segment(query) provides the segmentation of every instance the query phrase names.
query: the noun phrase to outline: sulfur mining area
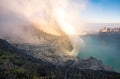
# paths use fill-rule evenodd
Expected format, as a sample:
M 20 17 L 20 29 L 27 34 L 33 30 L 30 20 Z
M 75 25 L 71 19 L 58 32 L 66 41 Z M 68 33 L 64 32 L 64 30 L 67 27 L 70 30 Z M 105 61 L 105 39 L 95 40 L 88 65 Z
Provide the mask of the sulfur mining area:
M 53 32 L 47 32 L 50 30 L 45 30 L 39 29 L 33 26 L 29 27 L 25 29 L 28 29 L 28 31 L 32 32 L 33 35 L 32 36 L 36 39 L 32 39 L 34 40 L 32 41 L 28 39 L 28 41 L 21 42 L 21 41 L 15 39 L 15 41 L 9 40 L 13 45 L 14 46 L 20 49 L 27 51 L 26 53 L 36 58 L 41 59 L 45 61 L 48 61 L 55 64 L 57 63 L 58 64 L 63 64 L 63 62 L 66 62 L 68 60 L 74 60 L 77 58 L 71 54 L 72 50 L 74 49 L 70 40 L 69 41 L 69 37 L 60 29 L 57 29 L 57 33 L 58 31 L 57 35 L 54 31 L 55 34 L 51 33 Z M 53 28 L 52 30 L 54 30 Z M 59 32 L 59 36 L 58 34 Z
M 8 42 L 14 47 L 16 48 L 24 51 L 24 54 L 26 54 L 38 59 L 42 60 L 43 61 L 49 62 L 55 65 L 67 66 L 65 65 L 67 65 L 74 68 L 83 69 L 101 70 L 110 71 L 114 71 L 112 67 L 104 65 L 101 60 L 97 60 L 97 59 L 91 56 L 90 58 L 83 59 L 79 59 L 76 54 L 73 53 L 77 53 L 72 51 L 75 49 L 75 48 L 68 35 L 59 28 L 55 29 L 57 28 L 51 29 L 57 32 L 54 34 L 51 32 L 47 32 L 50 30 L 44 30 L 39 28 L 33 24 L 29 26 L 27 26 L 22 28 L 22 31 L 25 31 L 23 35 L 27 37 L 28 33 L 31 34 L 32 37 L 29 38 L 34 38 L 32 40 L 28 38 L 26 39 L 24 39 L 20 37 L 4 37 L 4 39 Z M 2 46 L 2 43 L 1 44 Z
M 112 55 L 116 54 L 119 61 L 119 54 L 113 52 L 117 50 L 112 49 L 116 44 L 119 53 L 118 39 L 119 34 L 115 34 L 119 31 L 119 28 L 115 29 L 103 28 L 99 33 L 91 34 L 97 31 L 92 31 L 94 27 L 90 27 L 90 24 L 87 24 L 90 17 L 87 15 L 82 16 L 81 14 L 85 14 L 84 12 L 89 6 L 89 1 L 93 1 L 95 0 L 0 0 L 0 79 L 120 79 L 120 73 L 115 69 L 119 69 L 119 62 L 120 61 L 116 62 L 117 58 L 111 59 Z M 94 11 L 88 10 L 87 14 L 92 14 L 88 11 L 95 12 L 101 12 L 99 11 Z M 83 52 L 88 57 L 82 58 Z M 99 56 L 95 56 L 95 54 L 101 55 L 101 60 L 99 60 Z M 110 64 L 104 63 L 106 58 Z M 115 44 L 111 45 L 114 40 Z M 96 30 L 98 28 L 99 27 L 95 26 Z M 107 51 L 108 48 L 112 50 Z M 100 1 L 95 1 L 95 2 L 102 2 Z M 95 9 L 92 10 L 97 10 L 96 6 Z M 90 18 L 94 20 L 94 17 Z M 115 35 L 115 39 L 113 39 L 114 35 Z M 110 38 L 109 42 L 107 40 Z M 113 37 L 111 37 L 111 33 L 112 35 Z M 107 44 L 109 45 L 107 48 Z M 109 1 L 106 2 L 109 3 Z M 109 12 L 112 13 L 114 12 Z
M 58 29 L 57 28 L 57 32 L 59 32 L 59 35 L 51 34 L 35 27 L 34 25 L 30 25 L 32 26 L 24 27 L 23 30 L 25 30 L 24 34 L 24 36 L 28 37 L 26 36 L 29 34 L 25 34 L 25 32 L 33 34 L 33 36 L 34 40 L 24 39 L 20 39 L 20 37 L 7 37 L 7 36 L 1 39 L 0 40 L 0 64 L 1 62 L 0 69 L 0 78 L 3 79 L 18 79 L 16 78 L 23 79 L 59 79 L 63 78 L 70 79 L 94 79 L 98 78 L 103 79 L 107 78 L 114 79 L 118 79 L 120 78 L 120 74 L 114 71 L 114 70 L 112 67 L 104 65 L 101 60 L 99 60 L 91 56 L 91 57 L 84 59 L 79 59 L 76 54 L 71 53 L 74 49 L 74 48 L 73 44 L 69 38 L 69 36 L 65 34 L 62 30 Z

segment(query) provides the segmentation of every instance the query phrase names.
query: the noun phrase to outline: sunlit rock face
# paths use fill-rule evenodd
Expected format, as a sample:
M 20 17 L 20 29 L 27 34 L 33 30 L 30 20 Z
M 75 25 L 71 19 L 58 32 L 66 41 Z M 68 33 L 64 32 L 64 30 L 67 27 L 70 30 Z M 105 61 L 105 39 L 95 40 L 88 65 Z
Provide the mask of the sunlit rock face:
M 63 51 L 64 51 L 64 53 L 68 51 L 69 52 L 71 52 L 73 50 L 73 46 L 72 46 L 71 42 L 66 34 L 59 28 L 57 28 L 57 32 L 58 31 L 60 35 L 55 35 L 47 33 L 39 29 L 37 29 L 34 27 L 33 27 L 35 32 L 35 36 L 39 38 L 40 39 L 42 39 L 46 40 L 48 45 L 49 45 L 49 44 L 53 46 L 51 47 L 57 47 L 57 49 L 59 49 Z
M 19 45 L 16 47 L 20 47 L 28 51 L 30 51 L 28 54 L 32 55 L 38 58 L 42 58 L 38 56 L 40 56 L 41 52 L 44 53 L 44 52 L 48 54 L 53 53 L 58 54 L 57 55 L 62 57 L 64 56 L 70 56 L 71 52 L 73 49 L 71 42 L 68 37 L 67 34 L 75 34 L 74 31 L 73 26 L 63 19 L 65 19 L 66 10 L 64 10 L 65 6 L 67 9 L 66 1 L 62 0 L 63 1 L 53 0 L 28 0 L 16 1 L 18 0 L 8 1 L 8 2 L 3 0 L 1 4 L 5 4 L 6 5 L 8 4 L 13 7 L 9 7 L 2 5 L 1 5 L 0 9 L 5 9 L 5 14 L 4 12 L 0 13 L 3 17 L 3 22 L 1 23 L 0 24 L 0 38 L 3 39 L 7 40 L 7 41 Z M 39 54 L 33 52 L 32 53 L 33 49 L 35 52 L 36 50 L 36 48 L 38 48 L 37 50 L 41 50 L 39 51 L 37 51 Z M 5 23 L 4 22 L 4 20 L 6 20 Z M 23 47 L 20 45 L 24 45 Z M 34 47 L 35 45 L 35 49 Z M 68 57 L 64 57 L 66 58 Z M 62 6 L 59 6 L 60 5 Z M 62 13 L 64 14 L 61 14 Z M 6 22 L 7 21 L 9 22 Z
M 73 49 L 73 47 L 71 43 L 71 42 L 68 37 L 64 32 L 59 29 L 59 33 L 62 35 L 56 36 L 58 35 L 53 35 L 45 32 L 41 30 L 36 28 L 37 27 L 31 26 L 27 29 L 29 29 L 33 30 L 31 31 L 35 39 L 36 37 L 38 42 L 37 43 L 21 42 L 13 42 L 14 46 L 27 51 L 26 53 L 40 59 L 50 61 L 48 62 L 57 63 L 63 64 L 62 63 L 68 60 L 74 60 L 75 58 L 75 57 L 70 55 L 70 53 Z

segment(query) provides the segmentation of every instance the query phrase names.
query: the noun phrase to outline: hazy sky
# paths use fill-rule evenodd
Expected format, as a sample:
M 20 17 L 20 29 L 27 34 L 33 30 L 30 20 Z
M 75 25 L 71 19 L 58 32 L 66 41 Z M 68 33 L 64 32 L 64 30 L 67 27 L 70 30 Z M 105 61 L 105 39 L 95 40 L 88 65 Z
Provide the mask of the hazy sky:
M 22 24 L 28 24 L 25 22 L 40 23 L 41 26 L 38 27 L 45 29 L 46 28 L 50 31 L 51 26 L 53 29 L 53 26 L 58 27 L 58 26 L 54 24 L 58 24 L 60 28 L 66 32 L 72 33 L 73 34 L 73 29 L 75 33 L 74 34 L 81 33 L 87 30 L 87 31 L 96 30 L 98 27 L 98 25 L 97 26 L 92 25 L 92 27 L 88 24 L 91 23 L 101 23 L 99 24 L 106 23 L 111 23 L 115 24 L 116 23 L 120 23 L 120 0 L 0 0 L 0 31 L 4 31 L 1 27 L 7 28 L 10 27 L 15 26 L 16 29 L 16 24 L 18 24 L 18 26 Z M 101 27 L 99 27 L 100 29 L 103 25 L 99 25 Z M 105 25 L 105 26 L 109 26 L 107 25 Z M 118 27 L 116 24 L 115 27 L 117 26 Z
M 84 21 L 88 22 L 92 23 L 90 22 L 95 23 L 93 22 L 102 23 L 120 23 L 120 0 L 88 0 L 87 4 L 86 9 L 84 9 L 81 13 L 80 11 L 81 16 Z M 76 1 L 79 2 L 79 0 Z

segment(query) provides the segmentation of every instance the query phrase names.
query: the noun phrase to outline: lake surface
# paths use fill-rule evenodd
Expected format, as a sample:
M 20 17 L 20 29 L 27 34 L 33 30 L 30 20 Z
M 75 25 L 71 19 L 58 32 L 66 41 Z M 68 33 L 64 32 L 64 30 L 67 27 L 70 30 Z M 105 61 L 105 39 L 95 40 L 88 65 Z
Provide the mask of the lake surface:
M 100 60 L 102 60 L 102 62 L 106 65 L 112 66 L 115 71 L 120 72 L 120 34 L 118 33 L 114 33 L 108 34 L 110 33 L 106 33 L 104 34 L 89 35 L 80 37 L 84 40 L 84 46 L 81 47 L 78 55 L 81 59 L 90 57 L 91 56 L 92 56 Z

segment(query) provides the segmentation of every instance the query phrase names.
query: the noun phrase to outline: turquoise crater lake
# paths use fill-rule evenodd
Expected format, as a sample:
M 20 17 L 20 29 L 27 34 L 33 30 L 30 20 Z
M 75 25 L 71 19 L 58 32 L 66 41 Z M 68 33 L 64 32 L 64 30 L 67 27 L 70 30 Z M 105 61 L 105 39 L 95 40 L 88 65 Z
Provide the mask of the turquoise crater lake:
M 102 60 L 102 62 L 106 65 L 112 66 L 115 71 L 120 72 L 120 33 L 97 33 L 99 34 L 89 35 L 81 36 L 81 37 L 84 41 L 84 46 L 80 48 L 78 56 L 80 57 L 80 59 L 86 58 L 92 56 L 100 60 Z

